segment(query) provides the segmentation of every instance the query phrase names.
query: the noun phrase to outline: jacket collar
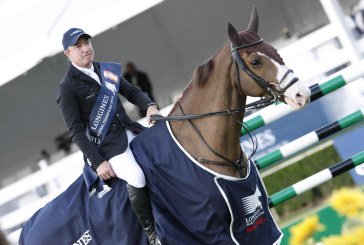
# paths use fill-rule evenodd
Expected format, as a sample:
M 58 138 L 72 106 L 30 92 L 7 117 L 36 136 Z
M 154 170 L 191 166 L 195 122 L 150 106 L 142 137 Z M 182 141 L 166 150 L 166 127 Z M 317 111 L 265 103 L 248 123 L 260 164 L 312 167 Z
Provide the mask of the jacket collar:
M 72 77 L 80 79 L 88 82 L 95 83 L 99 86 L 101 85 L 95 80 L 91 77 L 85 74 L 79 70 L 74 66 L 70 63 L 69 68 L 69 72 L 72 76 Z M 95 73 L 99 76 L 100 80 L 101 82 L 102 80 L 100 74 L 100 66 L 98 62 L 93 62 L 94 69 Z

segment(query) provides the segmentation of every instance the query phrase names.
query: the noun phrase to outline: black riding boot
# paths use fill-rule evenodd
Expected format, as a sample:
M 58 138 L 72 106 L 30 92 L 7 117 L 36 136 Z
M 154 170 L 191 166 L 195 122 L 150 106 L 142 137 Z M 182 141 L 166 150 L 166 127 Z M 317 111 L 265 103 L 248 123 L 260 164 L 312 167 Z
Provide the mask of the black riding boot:
M 128 184 L 127 187 L 129 195 L 129 198 L 134 209 L 136 215 L 147 235 L 150 245 L 160 245 L 160 241 L 158 240 L 154 225 L 154 218 L 152 213 L 152 209 L 149 197 L 147 193 L 147 187 L 137 188 Z

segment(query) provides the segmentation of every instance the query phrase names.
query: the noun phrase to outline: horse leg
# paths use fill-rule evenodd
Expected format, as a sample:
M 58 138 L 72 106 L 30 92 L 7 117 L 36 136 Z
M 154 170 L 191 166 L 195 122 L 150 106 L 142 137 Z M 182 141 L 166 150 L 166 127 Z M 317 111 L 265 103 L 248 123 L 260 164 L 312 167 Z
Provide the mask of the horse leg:
M 160 241 L 158 240 L 154 225 L 154 219 L 151 205 L 149 197 L 147 191 L 147 187 L 138 188 L 128 184 L 127 187 L 130 201 L 132 205 L 136 215 L 147 235 L 150 245 L 160 245 Z

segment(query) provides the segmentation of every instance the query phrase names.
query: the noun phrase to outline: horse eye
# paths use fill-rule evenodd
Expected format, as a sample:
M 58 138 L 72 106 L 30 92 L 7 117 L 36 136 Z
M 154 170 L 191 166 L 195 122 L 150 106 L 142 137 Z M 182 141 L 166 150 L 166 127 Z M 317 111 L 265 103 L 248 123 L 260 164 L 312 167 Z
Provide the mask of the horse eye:
M 251 63 L 251 65 L 256 67 L 257 66 L 261 65 L 261 62 L 257 60 L 253 60 L 249 63 Z

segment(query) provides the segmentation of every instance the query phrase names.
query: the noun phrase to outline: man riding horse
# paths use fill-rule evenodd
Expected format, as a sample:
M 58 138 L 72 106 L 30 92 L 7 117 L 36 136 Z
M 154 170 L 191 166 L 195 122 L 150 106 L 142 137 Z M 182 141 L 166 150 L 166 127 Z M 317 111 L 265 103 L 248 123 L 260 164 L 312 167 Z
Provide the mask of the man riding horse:
M 229 41 L 208 61 L 196 68 L 192 80 L 167 117 L 152 117 L 152 120 L 160 121 L 150 128 L 137 135 L 130 145 L 135 158 L 145 175 L 155 220 L 155 229 L 162 244 L 279 244 L 282 234 L 275 222 L 268 207 L 267 194 L 254 162 L 242 151 L 239 140 L 245 109 L 257 108 L 279 101 L 285 102 L 296 110 L 302 109 L 309 103 L 310 89 L 296 78 L 291 70 L 287 68 L 276 50 L 258 36 L 258 16 L 254 7 L 248 29 L 240 33 L 230 24 L 228 24 Z M 88 244 L 146 244 L 146 240 L 143 236 L 125 192 L 126 185 L 125 181 L 118 179 L 103 183 L 100 179 L 93 179 L 91 189 L 97 193 L 105 193 L 105 187 L 108 183 L 110 190 L 105 194 L 88 196 L 88 189 L 81 175 L 64 193 L 40 210 L 25 224 L 21 235 L 20 244 L 47 244 L 42 241 L 52 241 L 52 244 L 64 244 L 70 240 L 61 239 L 62 235 L 74 242 L 85 234 L 93 239 L 88 240 Z M 245 105 L 247 96 L 266 97 L 251 104 Z M 50 222 L 48 217 L 58 217 L 58 223 Z M 43 227 L 47 227 L 47 232 L 42 232 Z M 56 236 L 61 240 L 53 241 Z M 83 215 L 77 216 L 77 211 Z

